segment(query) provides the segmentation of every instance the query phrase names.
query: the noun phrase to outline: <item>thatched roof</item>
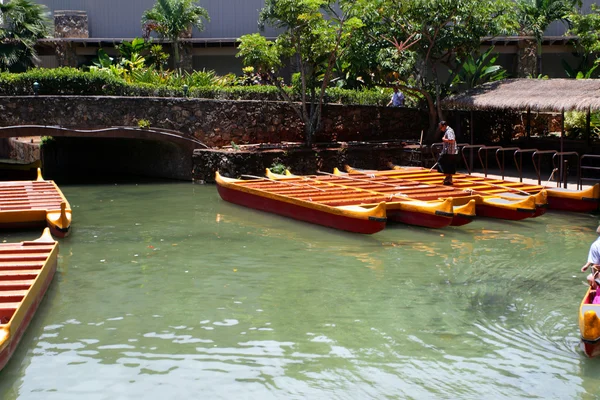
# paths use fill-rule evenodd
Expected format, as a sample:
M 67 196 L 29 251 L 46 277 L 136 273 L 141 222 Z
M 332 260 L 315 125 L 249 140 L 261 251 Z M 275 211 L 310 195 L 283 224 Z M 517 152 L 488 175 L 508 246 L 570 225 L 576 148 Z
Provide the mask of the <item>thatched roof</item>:
M 510 109 L 519 110 L 554 111 L 560 112 L 562 110 L 568 111 L 575 110 L 585 111 L 589 109 L 593 110 L 600 110 L 600 79 L 549 79 L 545 80 L 535 79 L 509 79 L 485 84 L 478 87 L 445 99 L 442 103 L 447 107 L 462 110 Z

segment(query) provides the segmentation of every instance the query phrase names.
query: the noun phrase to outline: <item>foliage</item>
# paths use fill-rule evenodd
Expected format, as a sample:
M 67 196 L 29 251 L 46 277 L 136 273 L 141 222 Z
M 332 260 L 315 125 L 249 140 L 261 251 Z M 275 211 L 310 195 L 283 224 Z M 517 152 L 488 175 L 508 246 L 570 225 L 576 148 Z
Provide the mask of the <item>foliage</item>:
M 442 84 L 439 66 L 443 65 L 457 75 L 461 68 L 456 60 L 466 60 L 468 56 L 479 48 L 481 37 L 500 34 L 514 29 L 513 2 L 502 0 L 408 0 L 401 3 L 395 0 L 358 0 L 364 20 L 368 18 L 367 26 L 371 26 L 372 30 L 368 37 L 379 43 L 383 38 L 387 43 L 387 48 L 382 49 L 379 54 L 379 65 L 386 70 L 396 68 L 398 85 L 405 95 L 422 98 L 429 110 L 429 128 L 426 141 L 431 142 L 436 139 L 437 118 L 443 119 L 439 105 L 441 100 L 447 93 L 448 87 Z M 455 79 L 451 75 L 450 82 Z
M 33 95 L 33 83 L 37 81 L 40 85 L 39 93 L 43 95 L 95 95 L 177 97 L 181 97 L 183 84 L 189 85 L 189 97 L 225 100 L 257 100 L 274 101 L 279 99 L 279 89 L 270 85 L 257 85 L 245 86 L 235 85 L 237 77 L 217 77 L 214 71 L 197 71 L 191 74 L 185 73 L 174 73 L 170 77 L 166 71 L 162 72 L 164 76 L 160 78 L 160 71 L 149 69 L 143 72 L 149 76 L 156 73 L 157 77 L 148 77 L 147 82 L 142 75 L 136 75 L 139 80 L 128 82 L 106 70 L 91 70 L 86 72 L 72 68 L 58 68 L 54 69 L 32 69 L 24 73 L 0 73 L 0 95 Z M 383 88 L 352 90 L 337 88 L 328 88 L 324 97 L 324 102 L 348 104 L 377 105 L 381 106 L 386 104 L 391 94 L 391 89 Z M 283 87 L 292 100 L 299 101 L 299 96 L 293 94 L 291 88 Z M 227 82 L 226 87 L 221 84 Z
M 568 138 L 573 139 L 584 137 L 587 124 L 587 113 L 579 111 L 572 111 L 570 112 L 565 112 L 565 119 L 564 124 L 566 133 Z M 590 133 L 595 136 L 600 136 L 600 112 L 590 113 Z
M 40 139 L 40 145 L 41 147 L 49 145 L 55 140 L 54 137 L 50 136 L 42 136 Z
M 0 73 L 0 94 L 5 95 L 29 95 L 33 94 L 33 82 L 39 82 L 39 94 L 44 95 L 48 94 L 61 95 L 124 95 L 127 91 L 127 84 L 123 80 L 101 71 L 92 71 L 86 72 L 73 68 L 66 68 L 46 69 L 36 68 L 20 74 L 4 73 Z
M 576 12 L 576 6 L 581 7 L 581 0 L 517 0 L 517 18 L 520 34 L 534 36 L 537 46 L 537 56 L 541 57 L 542 43 L 544 33 L 550 24 L 555 21 L 562 21 L 570 26 L 570 16 Z M 537 65 L 536 72 L 541 74 L 541 65 Z
M 138 122 L 138 127 L 142 129 L 149 129 L 151 125 L 150 121 L 145 119 L 140 119 Z
M 47 15 L 48 13 L 46 7 L 29 0 L 12 0 L 6 4 L 0 3 L 0 71 L 7 70 L 13 71 L 24 70 L 33 65 L 32 60 L 37 58 L 37 54 L 34 47 L 38 39 L 48 36 L 50 28 L 50 21 Z
M 259 25 L 269 24 L 283 31 L 273 43 L 259 34 L 244 35 L 240 39 L 240 55 L 245 66 L 254 66 L 258 72 L 267 74 L 270 80 L 279 88 L 281 96 L 292 105 L 303 122 L 307 146 L 312 144 L 313 137 L 321 124 L 321 111 L 326 89 L 329 84 L 335 62 L 341 55 L 354 31 L 363 25 L 358 16 L 359 10 L 355 1 L 345 0 L 337 2 L 330 0 L 267 0 L 260 14 Z M 293 56 L 298 64 L 301 79 L 300 106 L 294 104 L 277 75 L 282 66 L 282 60 Z
M 210 21 L 209 13 L 203 8 L 196 5 L 194 0 L 157 0 L 153 8 L 145 11 L 142 17 L 142 22 L 149 27 L 148 31 L 156 31 L 161 37 L 165 37 L 171 40 L 173 45 L 174 65 L 177 70 L 180 64 L 179 48 L 180 44 L 179 40 L 182 34 L 193 27 L 196 27 L 201 32 L 204 28 L 203 20 Z
M 561 63 L 568 78 L 575 79 L 590 79 L 594 77 L 594 75 L 599 75 L 595 73 L 600 64 L 600 62 L 595 62 L 594 64 L 590 65 L 588 54 L 585 54 L 582 58 L 580 63 L 576 68 L 571 67 L 569 63 L 565 59 L 561 59 Z
M 273 159 L 273 163 L 269 168 L 271 172 L 278 174 L 285 174 L 286 170 L 290 169 L 278 158 Z
M 499 54 L 491 54 L 495 47 L 490 47 L 487 51 L 475 58 L 473 54 L 469 54 L 464 61 L 457 59 L 457 62 L 460 66 L 451 83 L 452 87 L 462 86 L 466 89 L 470 89 L 484 83 L 502 80 L 507 77 L 507 71 L 501 66 L 495 64 Z
M 569 17 L 572 22 L 572 27 L 568 33 L 579 36 L 579 43 L 583 48 L 587 54 L 595 54 L 595 63 L 597 66 L 600 62 L 600 9 L 597 4 L 592 4 L 590 13 L 585 15 L 574 13 Z

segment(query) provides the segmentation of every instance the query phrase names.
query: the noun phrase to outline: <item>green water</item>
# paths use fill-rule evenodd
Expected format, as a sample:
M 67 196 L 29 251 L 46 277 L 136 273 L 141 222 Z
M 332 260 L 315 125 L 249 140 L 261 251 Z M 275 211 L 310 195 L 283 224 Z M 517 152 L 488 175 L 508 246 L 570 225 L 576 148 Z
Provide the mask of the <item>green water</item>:
M 130 184 L 62 187 L 74 210 L 72 236 L 60 241 L 59 269 L 46 297 L 13 358 L 0 375 L 0 399 L 287 399 L 596 398 L 600 392 L 600 360 L 588 360 L 579 349 L 578 306 L 585 289 L 585 274 L 578 272 L 596 235 L 597 215 L 549 213 L 537 219 L 516 222 L 480 220 L 459 228 L 429 230 L 396 225 L 370 236 L 345 233 L 223 203 L 213 185 L 171 184 Z M 37 237 L 37 232 L 0 233 L 0 240 L 18 241 Z

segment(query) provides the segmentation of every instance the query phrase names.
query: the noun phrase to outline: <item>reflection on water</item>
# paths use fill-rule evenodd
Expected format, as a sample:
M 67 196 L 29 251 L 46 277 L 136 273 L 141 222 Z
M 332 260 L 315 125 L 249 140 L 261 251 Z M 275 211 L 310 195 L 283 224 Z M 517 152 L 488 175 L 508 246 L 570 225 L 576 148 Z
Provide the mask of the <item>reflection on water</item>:
M 61 241 L 59 271 L 40 310 L 11 363 L 2 372 L 0 391 L 1 399 L 215 398 L 368 398 L 521 398 L 525 397 L 588 398 L 599 392 L 600 362 L 586 359 L 578 347 L 577 307 L 585 289 L 579 268 L 584 262 L 598 222 L 596 216 L 549 213 L 536 219 L 516 222 L 478 220 L 466 226 L 434 231 L 397 225 L 371 236 L 349 234 L 243 208 L 219 200 L 215 187 L 184 184 L 65 186 L 64 190 L 74 209 L 73 235 Z M 36 237 L 37 232 L 1 233 L 0 240 L 16 241 Z

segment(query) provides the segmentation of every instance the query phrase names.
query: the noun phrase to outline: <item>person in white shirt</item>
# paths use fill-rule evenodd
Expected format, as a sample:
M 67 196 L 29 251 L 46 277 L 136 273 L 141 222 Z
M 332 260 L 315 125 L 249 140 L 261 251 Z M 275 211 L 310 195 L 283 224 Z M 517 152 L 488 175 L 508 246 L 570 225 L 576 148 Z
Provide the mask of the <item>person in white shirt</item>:
M 444 185 L 452 185 L 452 175 L 456 173 L 456 168 L 458 149 L 456 145 L 456 137 L 452 128 L 448 126 L 447 121 L 440 121 L 439 128 L 444 134 L 442 138 L 443 144 L 442 151 L 437 163 L 437 168 L 439 172 L 445 174 L 445 178 L 443 182 Z
M 584 272 L 591 266 L 593 271 L 587 277 L 588 283 L 592 284 L 594 280 L 594 276 L 598 273 L 600 266 L 600 236 L 591 244 L 588 256 L 587 263 L 582 266 L 581 271 Z M 600 235 L 600 226 L 596 230 L 596 234 Z

